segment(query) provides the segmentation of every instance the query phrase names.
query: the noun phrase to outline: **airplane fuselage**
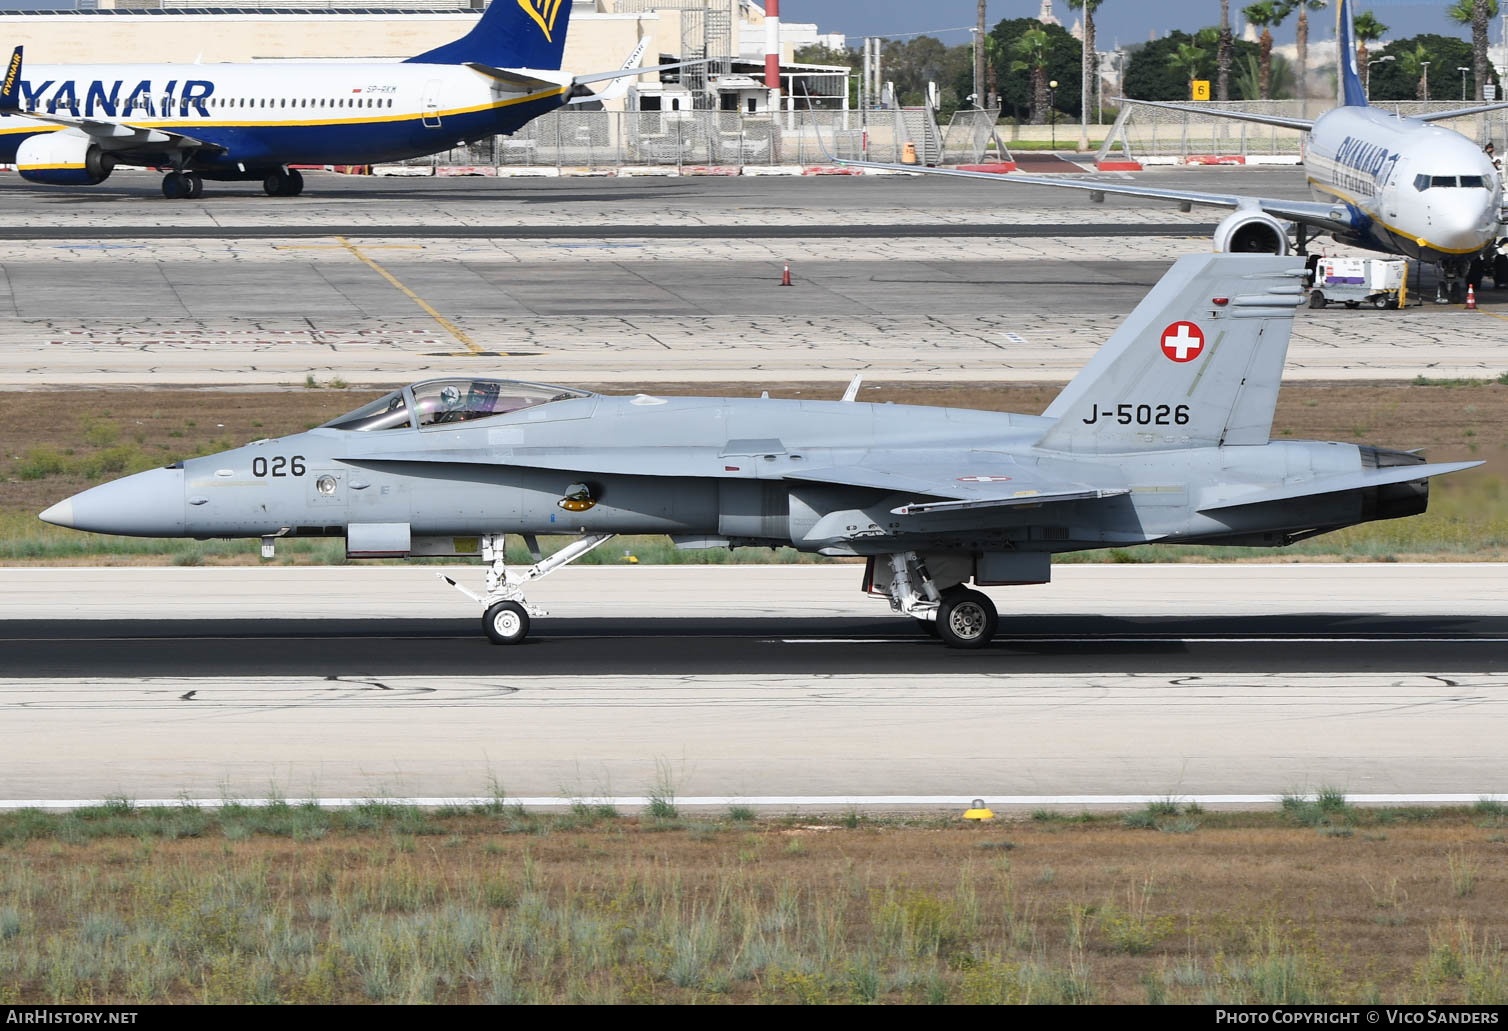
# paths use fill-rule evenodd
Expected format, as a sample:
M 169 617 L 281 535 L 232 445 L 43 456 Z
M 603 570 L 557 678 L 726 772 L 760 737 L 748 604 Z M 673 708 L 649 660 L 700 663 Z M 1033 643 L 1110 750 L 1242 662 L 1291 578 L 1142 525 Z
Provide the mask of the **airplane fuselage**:
M 47 112 L 180 134 L 209 145 L 195 153 L 190 166 L 210 174 L 233 174 L 295 162 L 311 164 L 367 164 L 419 156 L 489 136 L 512 133 L 533 118 L 566 103 L 569 85 L 528 93 L 511 91 L 498 82 L 461 65 L 390 63 L 53 66 L 26 64 L 19 97 L 21 110 Z M 0 162 L 15 163 L 21 142 L 38 134 L 75 131 L 22 115 L 0 115 Z M 168 150 L 155 154 L 133 141 L 119 159 L 130 164 L 172 164 Z M 537 78 L 570 80 L 557 71 L 535 71 Z M 110 150 L 109 137 L 100 137 L 100 146 Z
M 1484 253 L 1497 239 L 1503 200 L 1503 178 L 1490 159 L 1468 138 L 1441 126 L 1396 116 L 1371 107 L 1337 107 L 1318 118 L 1307 138 L 1303 165 L 1312 192 L 1317 199 L 1350 207 L 1364 227 L 1354 238 L 1340 238 L 1343 242 L 1436 263 L 1460 262 Z

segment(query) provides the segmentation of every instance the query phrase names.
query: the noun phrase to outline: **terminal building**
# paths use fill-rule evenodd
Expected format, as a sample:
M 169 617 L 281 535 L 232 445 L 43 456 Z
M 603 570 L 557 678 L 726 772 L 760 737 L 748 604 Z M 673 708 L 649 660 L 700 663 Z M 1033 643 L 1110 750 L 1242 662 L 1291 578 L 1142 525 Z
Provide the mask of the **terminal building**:
M 233 4 L 208 3 L 203 0 L 81 0 L 78 9 L 7 12 L 0 16 L 0 46 L 24 45 L 29 64 L 160 63 L 332 60 L 401 60 L 465 35 L 486 5 L 485 0 L 401 0 L 381 6 L 359 0 L 238 0 Z M 639 80 L 626 98 L 607 102 L 611 110 L 767 112 L 770 95 L 764 84 L 765 9 L 750 0 L 574 0 L 564 63 L 566 69 L 583 73 L 618 68 L 643 38 L 650 39 L 645 64 L 707 58 L 711 63 L 659 81 L 651 75 Z M 816 43 L 842 50 L 844 37 L 820 34 L 815 24 L 780 22 L 783 109 L 847 109 L 849 68 L 795 63 L 795 50 Z

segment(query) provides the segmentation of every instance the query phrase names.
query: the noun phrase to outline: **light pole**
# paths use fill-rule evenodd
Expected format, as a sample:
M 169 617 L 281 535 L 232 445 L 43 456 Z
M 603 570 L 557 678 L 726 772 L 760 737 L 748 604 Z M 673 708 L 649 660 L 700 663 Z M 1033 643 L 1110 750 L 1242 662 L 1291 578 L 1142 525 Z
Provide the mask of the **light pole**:
M 1055 93 L 1059 81 L 1054 79 L 1049 81 L 1049 109 L 1048 114 L 1050 122 L 1051 147 L 1054 152 L 1056 147 L 1055 140 Z
M 1462 98 L 1463 104 L 1467 99 L 1467 92 L 1466 75 L 1473 69 L 1469 67 L 1458 66 L 1458 70 L 1462 76 Z
M 1423 101 L 1428 102 L 1429 100 L 1428 68 L 1432 62 L 1424 60 L 1421 64 L 1423 70 L 1422 75 L 1423 97 Z
M 1365 86 L 1365 90 L 1369 98 L 1370 95 L 1370 69 L 1374 64 L 1391 62 L 1396 60 L 1395 55 L 1387 55 L 1367 61 L 1367 80 Z
M 980 39 L 978 27 L 970 27 L 974 58 L 973 77 L 973 97 L 976 107 L 983 108 L 983 104 L 979 102 L 980 78 L 980 64 L 979 55 Z

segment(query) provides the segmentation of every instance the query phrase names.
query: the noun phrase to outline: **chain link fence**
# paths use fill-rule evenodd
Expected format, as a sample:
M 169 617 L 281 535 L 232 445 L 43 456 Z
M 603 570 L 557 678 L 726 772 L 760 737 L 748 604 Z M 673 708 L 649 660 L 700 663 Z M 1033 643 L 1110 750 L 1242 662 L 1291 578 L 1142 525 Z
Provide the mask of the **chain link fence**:
M 729 167 L 789 165 L 812 166 L 829 164 L 832 158 L 900 162 L 905 141 L 899 138 L 891 112 L 874 112 L 867 125 L 857 112 L 821 111 L 769 114 L 711 111 L 615 112 L 561 110 L 537 118 L 512 135 L 494 137 L 432 155 L 392 164 L 411 169 L 564 168 L 606 172 L 635 167 Z

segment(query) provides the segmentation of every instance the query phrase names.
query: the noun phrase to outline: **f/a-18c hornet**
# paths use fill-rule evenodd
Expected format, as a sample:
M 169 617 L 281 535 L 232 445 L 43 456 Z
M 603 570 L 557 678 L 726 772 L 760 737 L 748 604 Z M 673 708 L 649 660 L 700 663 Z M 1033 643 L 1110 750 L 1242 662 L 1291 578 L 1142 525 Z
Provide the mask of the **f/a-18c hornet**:
M 1337 4 L 1338 105 L 1315 120 L 1210 107 L 1123 99 L 1123 103 L 1281 127 L 1305 132 L 1301 161 L 1314 200 L 1297 200 L 1146 186 L 1122 180 L 1023 175 L 850 161 L 841 164 L 928 174 L 992 180 L 1007 185 L 1031 185 L 1088 191 L 1092 200 L 1119 195 L 1176 201 L 1186 209 L 1193 205 L 1233 209 L 1215 229 L 1214 248 L 1221 251 L 1287 254 L 1295 247 L 1301 254 L 1315 233 L 1329 233 L 1337 243 L 1417 259 L 1437 266 L 1437 300 L 1464 296 L 1466 282 L 1479 287 L 1484 273 L 1491 273 L 1498 287 L 1508 287 L 1508 240 L 1504 240 L 1504 187 L 1502 175 L 1475 141 L 1433 122 L 1508 108 L 1508 101 L 1403 117 L 1369 106 L 1357 67 L 1351 0 Z
M 1047 583 L 1052 554 L 1159 542 L 1277 547 L 1353 524 L 1424 512 L 1429 478 L 1481 463 L 1428 464 L 1416 453 L 1352 444 L 1269 439 L 1304 266 L 1289 256 L 1199 255 L 1180 259 L 1042 415 L 1032 415 L 856 402 L 857 380 L 838 401 L 598 395 L 562 387 L 472 377 L 426 381 L 402 388 L 312 430 L 142 472 L 85 491 L 41 513 L 49 523 L 95 532 L 155 537 L 261 538 L 265 555 L 284 537 L 344 537 L 350 557 L 477 556 L 490 565 L 484 595 L 462 589 L 482 607 L 484 632 L 499 645 L 523 641 L 538 610 L 524 596 L 525 586 L 619 534 L 667 534 L 682 549 L 791 545 L 801 551 L 868 559 L 862 586 L 958 649 L 984 647 L 997 629 L 996 609 L 985 594 L 967 586 Z M 536 560 L 526 568 L 505 566 L 505 534 L 521 534 Z M 575 536 L 576 540 L 542 559 L 536 534 Z
M 168 199 L 197 199 L 206 180 L 261 180 L 269 196 L 295 196 L 303 189 L 302 174 L 290 164 L 360 165 L 426 155 L 498 134 L 512 134 L 536 117 L 569 104 L 604 99 L 586 88 L 587 83 L 630 80 L 640 74 L 683 67 L 696 61 L 640 68 L 644 42 L 621 70 L 577 76 L 560 70 L 572 7 L 570 0 L 495 0 L 466 36 L 401 62 L 344 62 L 98 65 L 24 65 L 22 47 L 15 48 L 0 84 L 0 162 L 15 163 L 21 177 L 36 183 L 71 186 L 96 185 L 109 177 L 118 163 L 166 168 L 161 190 Z

